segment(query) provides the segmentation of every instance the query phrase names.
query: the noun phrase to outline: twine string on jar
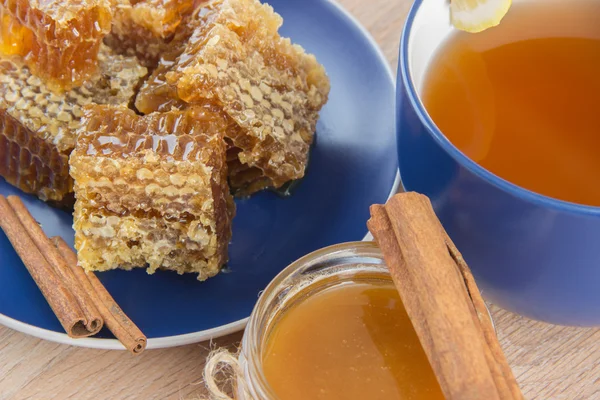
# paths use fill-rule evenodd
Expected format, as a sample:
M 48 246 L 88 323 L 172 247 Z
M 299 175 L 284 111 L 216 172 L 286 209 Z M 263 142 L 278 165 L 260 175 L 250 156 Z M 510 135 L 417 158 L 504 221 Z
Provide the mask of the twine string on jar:
M 248 386 L 242 369 L 239 362 L 239 352 L 232 353 L 226 349 L 218 349 L 210 353 L 204 368 L 203 377 L 209 395 L 208 400 L 236 400 L 235 391 L 244 395 L 243 399 L 252 400 L 252 397 L 248 391 Z

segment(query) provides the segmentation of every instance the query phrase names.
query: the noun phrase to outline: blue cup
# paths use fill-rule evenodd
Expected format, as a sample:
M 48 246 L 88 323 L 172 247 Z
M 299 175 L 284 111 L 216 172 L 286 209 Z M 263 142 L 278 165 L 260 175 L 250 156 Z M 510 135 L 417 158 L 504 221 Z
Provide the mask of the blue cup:
M 496 176 L 472 161 L 451 144 L 430 119 L 418 96 L 427 65 L 437 48 L 452 31 L 449 21 L 448 1 L 416 0 L 408 16 L 401 42 L 397 88 L 397 127 L 399 162 L 402 182 L 406 191 L 416 191 L 429 196 L 442 223 L 470 266 L 480 288 L 487 299 L 504 308 L 531 318 L 558 324 L 580 326 L 600 326 L 600 208 L 569 203 L 540 195 L 517 186 Z

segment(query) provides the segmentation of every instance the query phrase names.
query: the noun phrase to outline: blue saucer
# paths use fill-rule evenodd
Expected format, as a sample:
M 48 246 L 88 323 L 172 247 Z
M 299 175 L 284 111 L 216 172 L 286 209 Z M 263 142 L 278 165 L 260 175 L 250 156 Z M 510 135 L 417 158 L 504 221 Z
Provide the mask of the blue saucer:
M 347 13 L 329 0 L 270 0 L 272 5 L 286 20 L 280 32 L 312 53 L 324 64 L 331 80 L 331 96 L 322 112 L 307 174 L 288 199 L 269 192 L 260 193 L 249 199 L 237 201 L 237 213 L 233 225 L 233 239 L 229 248 L 230 260 L 226 271 L 203 283 L 197 281 L 195 275 L 180 276 L 175 273 L 162 271 L 148 276 L 143 268 L 129 272 L 118 270 L 96 274 L 123 309 L 149 338 L 148 347 L 166 347 L 204 340 L 242 329 L 261 291 L 287 265 L 301 256 L 323 247 L 342 242 L 361 240 L 365 237 L 370 204 L 385 202 L 395 187 L 397 168 L 394 109 L 394 84 L 392 74 L 386 61 L 370 37 Z M 122 348 L 109 332 L 102 332 L 96 338 L 75 340 L 68 338 L 45 300 L 3 233 L 0 230 L 0 323 L 35 336 L 64 343 L 99 348 Z M 0 178 L 0 195 L 19 194 L 49 236 L 59 235 L 73 244 L 72 218 L 69 214 L 51 208 L 42 202 L 15 189 Z

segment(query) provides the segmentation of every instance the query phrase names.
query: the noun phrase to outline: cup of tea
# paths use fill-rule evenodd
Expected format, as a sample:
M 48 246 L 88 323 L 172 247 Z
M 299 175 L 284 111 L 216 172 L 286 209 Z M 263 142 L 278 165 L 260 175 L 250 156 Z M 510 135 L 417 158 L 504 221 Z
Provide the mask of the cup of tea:
M 584 0 L 514 1 L 510 10 L 498 26 L 476 33 L 457 31 L 450 23 L 449 2 L 434 0 L 416 0 L 408 16 L 400 47 L 397 99 L 397 129 L 400 172 L 404 189 L 429 195 L 442 223 L 470 266 L 485 297 L 500 306 L 531 318 L 559 324 L 585 326 L 600 325 L 600 164 L 600 34 L 596 22 L 600 14 L 600 2 Z

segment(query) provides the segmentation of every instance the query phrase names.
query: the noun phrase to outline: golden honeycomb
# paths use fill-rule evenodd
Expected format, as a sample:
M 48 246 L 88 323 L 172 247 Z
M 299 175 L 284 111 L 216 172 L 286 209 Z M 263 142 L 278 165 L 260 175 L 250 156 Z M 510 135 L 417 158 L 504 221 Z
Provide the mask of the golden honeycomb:
M 0 151 L 0 174 L 10 183 L 26 192 L 35 194 L 45 201 L 61 202 L 72 190 L 72 180 L 68 174 L 67 159 L 75 144 L 75 138 L 84 106 L 93 103 L 119 105 L 128 105 L 131 101 L 139 82 L 147 73 L 146 68 L 140 66 L 136 59 L 116 55 L 103 45 L 98 57 L 100 72 L 94 79 L 75 89 L 58 93 L 51 90 L 41 79 L 33 75 L 28 67 L 22 65 L 16 58 L 0 59 Z
M 114 14 L 112 30 L 105 40 L 108 45 L 120 54 L 133 55 L 137 56 L 144 65 L 151 68 L 156 66 L 161 55 L 170 50 L 175 42 L 182 41 L 188 37 L 188 24 L 195 5 L 195 0 L 116 0 L 113 6 Z
M 0 175 L 6 178 L 9 183 L 31 193 L 36 193 L 43 199 L 53 201 L 60 204 L 65 200 L 65 196 L 72 191 L 73 182 L 69 176 L 68 155 L 57 150 L 56 146 L 42 139 L 11 116 L 4 110 L 0 108 Z
M 118 268 L 127 269 L 147 265 L 148 274 L 160 268 L 173 270 L 179 273 L 196 272 L 200 281 L 216 275 L 227 260 L 227 249 L 231 234 L 231 222 L 234 212 L 234 204 L 227 185 L 226 145 L 223 139 L 223 116 L 205 107 L 193 107 L 183 111 L 173 111 L 140 116 L 125 107 L 91 106 L 86 108 L 76 147 L 70 157 L 71 175 L 74 179 L 76 200 L 74 217 L 75 245 L 78 250 L 79 263 L 87 270 L 102 271 Z
M 303 177 L 320 109 L 327 102 L 330 86 L 324 69 L 312 55 L 306 54 L 302 48 L 279 36 L 278 31 L 283 19 L 269 6 L 261 4 L 258 0 L 215 0 L 204 4 L 197 10 L 193 33 L 184 47 L 164 56 L 156 69 L 142 87 L 136 99 L 136 107 L 140 112 L 166 111 L 172 108 L 184 109 L 190 105 L 209 103 L 221 108 L 238 128 L 227 130 L 226 136 L 230 144 L 229 159 L 232 189 L 240 194 L 249 194 L 266 187 L 281 187 L 284 183 Z
M 55 0 L 0 0 L 0 54 L 21 56 L 34 75 L 40 77 L 56 88 L 70 89 L 93 77 L 98 68 L 97 58 L 102 39 L 109 33 L 111 26 L 112 12 L 109 0 L 75 0 L 71 1 Z

